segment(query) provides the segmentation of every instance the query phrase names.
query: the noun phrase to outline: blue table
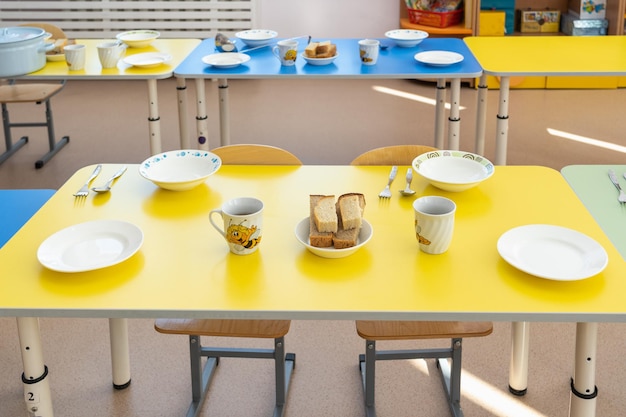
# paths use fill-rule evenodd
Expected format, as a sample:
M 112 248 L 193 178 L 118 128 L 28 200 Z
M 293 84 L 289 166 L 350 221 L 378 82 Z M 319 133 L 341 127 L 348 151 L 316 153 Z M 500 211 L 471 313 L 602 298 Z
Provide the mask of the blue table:
M 482 69 L 469 49 L 462 40 L 454 38 L 429 38 L 412 48 L 400 48 L 388 40 L 383 41 L 391 47 L 381 51 L 376 66 L 362 66 L 359 56 L 358 39 L 330 39 L 337 46 L 338 56 L 332 64 L 325 66 L 315 66 L 308 64 L 299 56 L 294 67 L 283 67 L 272 52 L 273 43 L 269 46 L 249 52 L 250 60 L 238 67 L 227 69 L 213 67 L 202 62 L 202 57 L 215 53 L 214 39 L 207 39 L 197 46 L 174 71 L 181 90 L 185 85 L 185 79 L 195 79 L 198 104 L 197 115 L 197 125 L 198 141 L 202 147 L 209 149 L 206 139 L 207 129 L 207 116 L 204 107 L 204 79 L 219 79 L 218 87 L 220 104 L 220 133 L 222 146 L 230 143 L 227 79 L 375 79 L 437 79 L 436 115 L 435 120 L 435 147 L 444 149 L 444 139 L 446 79 L 451 79 L 451 107 L 449 117 L 448 148 L 458 149 L 459 143 L 460 119 L 459 110 L 461 78 L 478 78 L 482 73 Z M 460 53 L 464 58 L 462 62 L 446 66 L 434 66 L 422 64 L 414 59 L 415 53 L 433 50 L 442 50 Z M 307 38 L 300 38 L 298 55 L 302 54 L 307 42 Z M 189 145 L 187 135 L 181 136 L 181 146 L 186 149 Z M 179 109 L 180 114 L 186 114 L 183 110 Z M 321 41 L 326 39 L 313 39 L 313 41 Z M 242 49 L 239 41 L 237 46 Z
M 0 190 L 0 248 L 11 238 L 50 197 L 54 194 L 55 190 L 49 189 L 22 189 L 18 190 Z

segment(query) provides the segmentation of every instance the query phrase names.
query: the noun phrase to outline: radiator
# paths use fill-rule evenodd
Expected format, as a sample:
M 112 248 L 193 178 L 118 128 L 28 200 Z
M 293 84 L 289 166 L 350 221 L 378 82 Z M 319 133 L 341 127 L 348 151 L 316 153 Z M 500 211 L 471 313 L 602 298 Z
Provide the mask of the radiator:
M 260 0 L 80 0 L 47 0 L 42 1 L 14 0 L 0 0 L 0 27 L 13 26 L 29 22 L 44 22 L 53 24 L 63 29 L 69 38 L 113 38 L 119 32 L 138 29 L 149 29 L 158 30 L 163 38 L 204 38 L 213 37 L 217 31 L 231 36 L 238 31 L 255 28 L 257 21 L 257 4 Z

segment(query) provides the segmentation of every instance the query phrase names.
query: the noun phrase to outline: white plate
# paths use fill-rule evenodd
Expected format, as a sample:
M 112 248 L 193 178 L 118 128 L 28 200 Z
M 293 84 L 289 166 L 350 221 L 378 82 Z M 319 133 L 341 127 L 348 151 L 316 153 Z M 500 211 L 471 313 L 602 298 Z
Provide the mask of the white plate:
M 48 237 L 40 246 L 37 253 L 38 261 L 44 266 L 52 270 L 62 272 L 80 272 L 94 270 L 114 265 L 123 262 L 137 252 L 143 241 L 143 233 L 138 227 L 130 223 L 116 220 L 98 220 L 79 224 L 61 230 Z
M 336 249 L 332 247 L 321 248 L 310 245 L 309 235 L 310 229 L 309 217 L 306 217 L 297 224 L 295 230 L 296 237 L 301 244 L 314 254 L 321 257 L 334 259 L 339 258 L 343 258 L 353 254 L 370 240 L 373 234 L 372 226 L 364 219 L 362 219 L 362 226 L 357 239 L 357 245 L 353 247 L 341 249 Z
M 538 277 L 562 281 L 570 281 L 586 279 L 602 272 L 608 263 L 608 255 L 602 246 L 594 240 L 583 234 L 574 230 L 558 226 L 537 224 L 522 226 L 509 230 L 500 237 L 497 244 L 498 252 L 511 265 L 525 272 Z
M 334 56 L 326 58 L 313 58 L 309 57 L 304 53 L 301 54 L 301 56 L 307 63 L 308 64 L 316 66 L 320 66 L 327 65 L 331 64 L 339 55 L 338 51 Z
M 137 67 L 141 67 L 146 68 L 155 67 L 164 63 L 171 60 L 172 56 L 168 54 L 155 52 L 149 53 L 143 53 L 131 55 L 124 58 L 123 62 L 129 65 Z
M 202 58 L 202 62 L 209 65 L 219 68 L 233 68 L 238 66 L 250 60 L 250 56 L 246 54 L 240 53 L 229 52 L 227 53 L 219 53 L 208 55 Z
M 460 54 L 454 52 L 446 51 L 426 51 L 415 54 L 414 59 L 419 62 L 427 65 L 436 66 L 446 66 L 458 63 L 463 61 L 464 57 Z

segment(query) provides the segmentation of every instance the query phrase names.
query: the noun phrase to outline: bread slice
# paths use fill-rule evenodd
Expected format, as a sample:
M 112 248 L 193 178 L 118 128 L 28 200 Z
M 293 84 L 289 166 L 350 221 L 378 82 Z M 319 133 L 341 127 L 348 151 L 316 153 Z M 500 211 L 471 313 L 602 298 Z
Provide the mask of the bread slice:
M 318 45 L 318 43 L 316 42 L 310 42 L 306 47 L 304 52 L 307 57 L 315 58 L 316 56 L 316 52 Z
M 330 232 L 335 233 L 338 229 L 338 219 L 335 204 L 335 198 L 334 194 L 329 196 L 322 196 L 317 202 L 313 211 L 313 217 L 318 231 L 323 232 Z
M 342 249 L 356 246 L 362 223 L 362 216 L 365 206 L 365 198 L 363 194 L 355 193 L 348 194 L 345 194 L 339 197 L 336 207 L 337 211 L 339 214 L 339 229 L 333 239 L 333 245 L 335 249 Z M 357 199 L 358 201 L 358 209 L 351 207 L 351 212 L 359 216 L 359 227 L 353 228 L 347 228 L 342 215 L 341 214 L 341 201 L 344 200 L 346 204 L 352 206 Z M 351 217 L 344 218 L 349 222 L 354 221 Z
M 352 229 L 361 227 L 364 208 L 364 198 L 363 194 L 351 193 L 340 196 L 337 202 L 338 213 L 340 216 L 342 224 L 344 229 Z
M 320 232 L 318 229 L 314 220 L 314 212 L 315 208 L 320 200 L 327 196 L 319 195 L 310 195 L 310 228 L 309 237 L 311 245 L 317 247 L 333 247 L 333 232 Z

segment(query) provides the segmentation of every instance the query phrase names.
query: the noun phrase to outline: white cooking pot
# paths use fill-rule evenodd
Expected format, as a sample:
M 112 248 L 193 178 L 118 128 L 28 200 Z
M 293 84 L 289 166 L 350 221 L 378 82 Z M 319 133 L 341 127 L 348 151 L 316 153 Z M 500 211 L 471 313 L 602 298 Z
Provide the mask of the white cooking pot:
M 43 29 L 32 27 L 6 27 L 0 29 L 0 77 L 10 77 L 22 75 L 39 70 L 45 66 L 46 62 L 46 57 L 45 52 L 54 48 L 53 44 L 45 45 L 44 40 L 46 33 Z

